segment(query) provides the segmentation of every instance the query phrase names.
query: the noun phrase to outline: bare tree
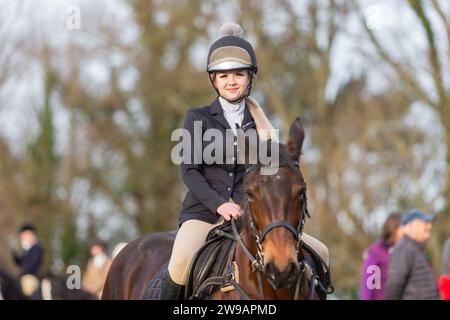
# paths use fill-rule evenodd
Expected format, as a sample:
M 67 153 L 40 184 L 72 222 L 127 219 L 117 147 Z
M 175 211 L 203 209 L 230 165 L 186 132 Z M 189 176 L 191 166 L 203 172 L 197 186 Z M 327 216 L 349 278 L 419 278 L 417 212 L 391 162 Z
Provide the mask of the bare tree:
M 408 0 L 404 5 L 414 16 L 418 33 L 414 37 L 420 37 L 425 45 L 425 49 L 418 51 L 419 55 L 408 59 L 408 51 L 416 45 L 408 38 L 410 42 L 406 47 L 391 48 L 386 46 L 382 40 L 382 36 L 369 27 L 362 8 L 358 8 L 363 27 L 371 43 L 376 50 L 377 58 L 387 64 L 401 82 L 405 92 L 415 101 L 423 104 L 435 110 L 439 116 L 444 134 L 444 141 L 447 150 L 446 163 L 446 184 L 442 191 L 442 195 L 446 202 L 435 228 L 434 235 L 432 239 L 434 264 L 438 266 L 439 256 L 443 243 L 448 236 L 448 226 L 450 222 L 450 208 L 448 200 L 450 195 L 450 81 L 445 75 L 450 74 L 450 61 L 449 57 L 450 49 L 450 16 L 444 2 L 432 0 L 428 1 L 416 0 Z M 430 81 L 423 81 L 424 77 Z

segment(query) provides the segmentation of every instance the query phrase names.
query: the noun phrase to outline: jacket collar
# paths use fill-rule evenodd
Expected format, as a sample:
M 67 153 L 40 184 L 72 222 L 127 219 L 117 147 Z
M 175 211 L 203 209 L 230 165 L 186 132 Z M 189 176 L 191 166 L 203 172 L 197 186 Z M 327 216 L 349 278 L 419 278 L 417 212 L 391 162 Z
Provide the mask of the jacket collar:
M 212 115 L 216 115 L 220 113 L 224 114 L 222 108 L 220 104 L 219 97 L 217 96 L 214 101 L 210 104 L 209 109 L 208 109 L 210 114 Z
M 226 129 L 231 129 L 227 121 L 224 116 L 222 108 L 220 104 L 219 98 L 217 97 L 212 103 L 210 106 L 209 111 L 209 112 L 212 116 L 213 119 L 218 122 Z
M 244 115 L 242 123 L 242 129 L 243 127 L 244 132 L 251 128 L 256 128 L 256 125 L 252 116 L 247 105 L 246 106 L 244 110 Z
M 209 112 L 213 118 L 213 119 L 217 121 L 226 129 L 231 129 L 227 121 L 224 116 L 222 108 L 218 96 L 211 104 L 209 108 Z M 257 127 L 250 112 L 246 104 L 244 111 L 244 115 L 242 123 L 242 127 L 245 133 L 249 128 L 253 128 Z
M 405 234 L 403 237 L 405 242 L 411 243 L 412 244 L 418 248 L 423 251 L 425 250 L 425 244 L 420 242 L 416 241 L 407 235 Z

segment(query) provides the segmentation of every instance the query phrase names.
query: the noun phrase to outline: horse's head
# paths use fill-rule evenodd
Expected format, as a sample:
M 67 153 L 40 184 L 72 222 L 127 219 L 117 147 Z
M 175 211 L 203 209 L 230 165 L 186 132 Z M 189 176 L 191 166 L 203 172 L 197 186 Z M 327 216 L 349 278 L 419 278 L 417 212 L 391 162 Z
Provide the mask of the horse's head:
M 302 260 L 302 254 L 299 250 L 300 246 L 300 236 L 302 232 L 306 211 L 306 186 L 299 167 L 299 160 L 304 138 L 304 130 L 298 118 L 291 125 L 287 144 L 279 144 L 279 168 L 276 174 L 268 175 L 261 174 L 261 164 L 248 166 L 245 181 L 245 187 L 248 203 L 248 216 L 253 233 L 257 240 L 258 250 L 263 262 L 263 270 L 274 289 L 291 287 L 296 284 L 299 274 L 299 255 Z

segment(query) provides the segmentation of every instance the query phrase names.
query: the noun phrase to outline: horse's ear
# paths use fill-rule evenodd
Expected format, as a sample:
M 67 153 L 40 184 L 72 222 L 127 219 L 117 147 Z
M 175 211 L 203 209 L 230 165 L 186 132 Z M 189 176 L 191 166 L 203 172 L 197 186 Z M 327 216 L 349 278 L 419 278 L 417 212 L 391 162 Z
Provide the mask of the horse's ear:
M 288 152 L 294 159 L 298 160 L 300 156 L 304 139 L 304 130 L 299 118 L 296 118 L 291 125 L 289 132 L 289 137 L 286 145 L 287 147 Z

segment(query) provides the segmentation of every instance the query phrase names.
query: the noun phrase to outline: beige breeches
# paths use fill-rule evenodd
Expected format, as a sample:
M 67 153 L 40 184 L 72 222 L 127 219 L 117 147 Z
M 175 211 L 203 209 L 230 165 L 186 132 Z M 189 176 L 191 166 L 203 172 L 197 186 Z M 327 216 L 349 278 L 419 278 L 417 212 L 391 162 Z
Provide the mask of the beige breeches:
M 170 276 L 174 282 L 180 285 L 186 285 L 187 275 L 191 262 L 197 250 L 203 245 L 210 230 L 224 222 L 222 217 L 217 224 L 212 224 L 198 220 L 189 220 L 183 223 L 178 232 L 175 240 L 172 253 L 168 267 L 168 271 Z M 323 243 L 311 236 L 303 232 L 301 239 L 321 256 L 324 261 L 329 265 L 329 255 L 328 248 Z
M 185 285 L 187 279 L 187 275 L 192 260 L 197 250 L 203 245 L 210 230 L 224 222 L 222 217 L 216 224 L 212 224 L 198 220 L 189 220 L 183 223 L 180 228 L 175 239 L 172 253 L 168 267 L 168 271 L 170 276 L 174 282 L 180 285 Z

